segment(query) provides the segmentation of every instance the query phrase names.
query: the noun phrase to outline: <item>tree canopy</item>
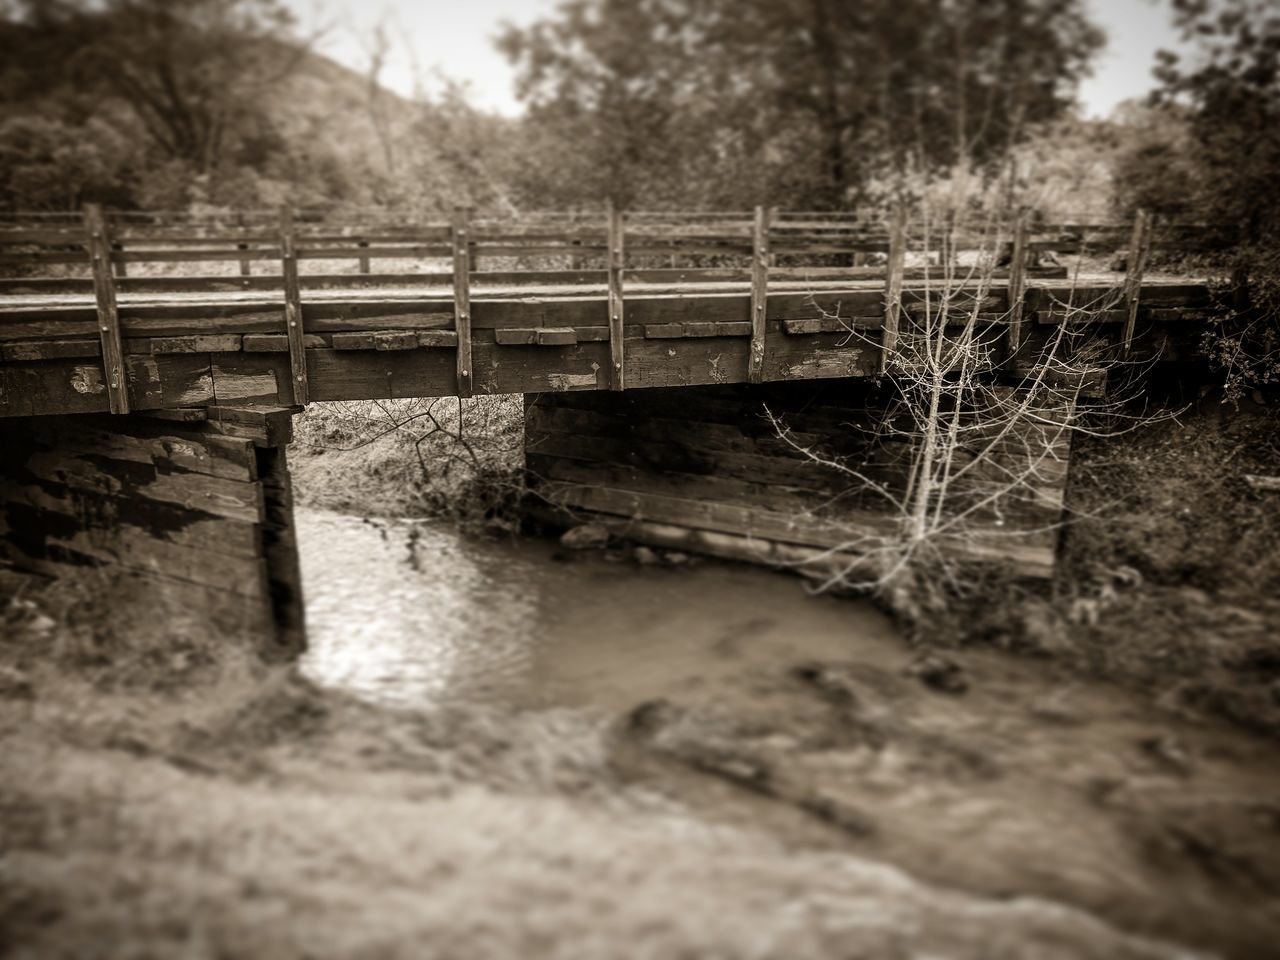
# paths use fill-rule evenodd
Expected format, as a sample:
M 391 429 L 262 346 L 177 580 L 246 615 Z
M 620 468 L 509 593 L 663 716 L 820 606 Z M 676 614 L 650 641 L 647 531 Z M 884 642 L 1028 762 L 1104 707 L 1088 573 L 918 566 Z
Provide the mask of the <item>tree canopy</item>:
M 507 27 L 499 43 L 519 69 L 519 92 L 529 105 L 531 122 L 566 145 L 564 162 L 541 174 L 548 192 L 587 191 L 629 204 L 635 200 L 732 205 L 768 198 L 802 206 L 840 207 L 860 198 L 875 179 L 907 169 L 934 170 L 959 163 L 990 165 L 1037 124 L 1058 117 L 1074 102 L 1075 86 L 1103 39 L 1078 0 L 873 0 L 854 4 L 830 0 L 571 0 L 553 17 L 524 28 Z

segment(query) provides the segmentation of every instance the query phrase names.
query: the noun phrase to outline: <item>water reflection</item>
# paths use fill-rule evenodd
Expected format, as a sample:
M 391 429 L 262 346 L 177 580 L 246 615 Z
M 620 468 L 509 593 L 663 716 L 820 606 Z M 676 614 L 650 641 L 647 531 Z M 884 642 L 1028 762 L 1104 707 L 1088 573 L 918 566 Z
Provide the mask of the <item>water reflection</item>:
M 415 707 L 452 696 L 481 696 L 495 686 L 514 683 L 528 670 L 536 604 L 536 581 L 521 558 L 513 552 L 499 553 L 493 545 L 475 544 L 425 523 L 405 520 L 370 520 L 333 513 L 299 510 L 296 516 L 307 610 L 310 649 L 302 663 L 303 672 L 316 682 L 390 704 Z
M 886 619 L 866 605 L 807 595 L 799 580 L 750 567 L 709 563 L 698 567 L 650 568 L 627 561 L 610 563 L 597 552 L 563 555 L 552 542 L 533 540 L 487 542 L 464 538 L 446 527 L 405 520 L 370 520 L 348 515 L 302 510 L 297 514 L 310 646 L 301 668 L 316 682 L 385 703 L 414 707 L 449 699 L 488 700 L 529 707 L 599 705 L 624 710 L 641 700 L 714 686 L 730 699 L 744 689 L 737 679 L 744 670 L 778 670 L 800 658 L 845 657 L 856 647 L 862 659 L 896 666 L 907 656 Z

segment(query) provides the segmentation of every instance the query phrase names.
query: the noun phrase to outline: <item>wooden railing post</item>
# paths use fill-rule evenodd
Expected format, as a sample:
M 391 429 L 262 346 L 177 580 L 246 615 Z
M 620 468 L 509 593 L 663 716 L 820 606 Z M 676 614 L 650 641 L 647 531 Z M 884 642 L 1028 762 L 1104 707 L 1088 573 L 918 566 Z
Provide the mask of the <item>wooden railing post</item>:
M 84 223 L 91 262 L 104 373 L 110 412 L 114 414 L 124 414 L 130 411 L 127 375 L 124 363 L 115 285 L 111 261 L 111 244 L 102 208 L 96 204 L 86 204 L 84 210 Z
M 1144 272 L 1149 255 L 1151 242 L 1152 215 L 1144 209 L 1139 209 L 1136 214 L 1126 263 L 1125 300 L 1127 312 L 1122 340 L 1124 356 L 1128 356 L 1131 351 L 1138 313 Z
M 1028 254 L 1027 248 L 1028 212 L 1025 207 L 1020 207 L 1016 213 L 1013 228 L 1012 247 L 1007 290 L 1008 308 L 1008 353 L 1010 357 L 1016 355 L 1021 346 L 1023 334 L 1023 322 L 1025 307 L 1026 278 Z
M 887 368 L 889 355 L 897 349 L 903 278 L 907 237 L 906 211 L 904 206 L 898 204 L 893 211 L 890 228 L 889 246 L 884 304 L 884 315 L 881 342 L 880 370 L 882 374 Z
M 115 275 L 117 279 L 123 279 L 128 277 L 127 264 L 123 259 L 114 260 L 114 265 Z M 124 243 L 120 241 L 113 241 L 111 244 L 111 250 L 113 254 L 119 253 L 123 255 L 124 249 Z
M 459 397 L 469 397 L 473 395 L 473 382 L 470 303 L 469 294 L 471 261 L 469 253 L 470 243 L 469 217 L 467 208 L 459 206 L 454 209 L 451 228 L 455 327 L 458 341 L 456 363 L 457 388 Z
M 371 269 L 370 262 L 370 258 L 366 255 L 362 255 L 358 260 L 358 269 L 361 274 L 369 274 Z M 358 240 L 357 247 L 363 250 L 369 248 L 369 242 L 366 240 Z
M 611 364 L 610 389 L 620 391 L 625 388 L 625 355 L 624 344 L 625 332 L 624 319 L 623 273 L 625 262 L 625 236 L 623 215 L 610 200 L 607 207 L 608 286 L 609 336 Z
M 280 212 L 279 236 L 280 240 L 286 329 L 289 350 L 294 401 L 298 405 L 306 405 L 309 395 L 303 319 L 300 297 L 294 216 L 291 208 L 283 206 Z
M 768 235 L 770 223 L 770 212 L 766 207 L 757 205 L 754 212 L 753 233 L 753 248 L 751 268 L 751 338 L 748 368 L 748 382 L 759 383 L 763 380 L 763 367 L 767 327 L 767 293 L 769 261 Z
M 251 271 L 250 262 L 248 258 L 242 258 L 239 262 L 239 271 L 241 276 L 251 276 Z M 245 225 L 243 213 L 238 213 L 236 220 L 236 228 L 241 231 L 245 230 Z M 236 244 L 237 250 L 247 252 L 249 248 L 248 243 L 243 241 Z
M 477 242 L 474 229 L 469 229 L 466 247 L 467 253 L 468 273 L 473 274 L 479 269 L 478 260 L 478 251 Z M 475 209 L 472 205 L 465 208 L 465 214 L 469 223 L 474 214 Z

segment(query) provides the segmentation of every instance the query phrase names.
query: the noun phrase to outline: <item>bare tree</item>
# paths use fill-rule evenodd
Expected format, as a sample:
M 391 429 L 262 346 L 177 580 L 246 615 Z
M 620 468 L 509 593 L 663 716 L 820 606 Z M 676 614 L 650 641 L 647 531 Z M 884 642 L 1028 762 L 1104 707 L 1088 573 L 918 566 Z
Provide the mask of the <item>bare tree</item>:
M 765 410 L 780 437 L 801 456 L 843 476 L 846 485 L 836 499 L 865 509 L 843 524 L 846 535 L 839 545 L 798 562 L 825 589 L 839 587 L 887 593 L 898 603 L 927 607 L 966 587 L 965 571 L 970 561 L 1029 557 L 1052 541 L 1062 524 L 1062 499 L 1071 440 L 1078 433 L 1114 436 L 1172 414 L 1131 413 L 1132 391 L 1125 388 L 1144 362 L 1128 358 L 1099 334 L 1095 313 L 1116 307 L 1125 295 L 1120 286 L 1088 302 L 1077 302 L 1078 267 L 1067 298 L 1046 305 L 1056 316 L 1052 332 L 1009 353 L 1009 329 L 1019 316 L 998 287 L 995 264 L 1011 233 L 1009 214 L 962 191 L 957 204 L 920 203 L 913 227 L 922 248 L 940 250 L 936 268 L 923 256 L 925 276 L 901 311 L 897 345 L 887 356 L 882 385 L 889 397 L 884 416 L 868 427 L 848 426 L 865 433 L 864 458 L 835 457 L 799 439 L 783 418 Z M 847 331 L 846 343 L 860 341 L 879 352 L 882 340 L 837 313 L 826 313 Z M 840 511 L 831 511 L 822 520 L 841 526 Z M 1111 379 L 1112 390 L 1098 397 L 1098 386 Z

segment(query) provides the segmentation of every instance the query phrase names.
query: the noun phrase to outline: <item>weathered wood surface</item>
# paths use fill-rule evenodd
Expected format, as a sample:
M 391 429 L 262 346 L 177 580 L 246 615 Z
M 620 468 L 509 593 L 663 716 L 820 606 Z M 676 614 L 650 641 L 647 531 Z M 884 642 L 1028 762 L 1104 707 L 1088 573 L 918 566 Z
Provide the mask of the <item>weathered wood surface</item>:
M 0 557 L 17 567 L 56 577 L 73 570 L 98 570 L 140 586 L 139 605 L 131 607 L 114 593 L 111 611 L 127 627 L 130 616 L 155 623 L 159 608 L 172 602 L 170 614 L 200 621 L 209 618 L 230 637 L 247 638 L 268 658 L 295 656 L 304 643 L 300 585 L 292 542 L 292 510 L 284 451 L 291 409 L 235 410 L 216 408 L 215 417 L 201 410 L 159 419 L 144 415 L 28 418 L 0 422 Z
M 627 388 L 745 382 L 749 376 L 758 291 L 745 290 L 710 293 L 627 295 L 624 312 L 608 295 L 531 297 L 489 296 L 471 299 L 463 311 L 452 296 L 302 301 L 298 310 L 299 327 L 289 327 L 291 313 L 283 300 L 121 304 L 117 312 L 129 406 L 140 411 L 216 403 L 296 404 L 305 398 L 320 400 L 462 395 L 458 374 L 465 355 L 472 393 L 527 393 L 610 388 L 624 352 Z M 89 305 L 0 306 L 0 417 L 105 411 L 111 409 L 109 379 L 102 361 L 98 310 Z M 883 351 L 874 334 L 891 315 L 881 290 L 853 287 L 810 292 L 770 291 L 764 299 L 762 379 L 766 381 L 876 375 Z M 1118 342 L 1130 316 L 1124 288 L 1043 282 L 1028 284 L 1023 309 L 1025 339 L 1036 341 L 1035 328 L 1065 322 L 1094 324 L 1104 337 Z M 1204 316 L 1213 302 L 1202 284 L 1144 284 L 1137 314 L 1139 342 L 1151 341 Z M 996 289 L 979 306 L 980 317 L 995 337 L 1005 335 L 1009 310 L 1006 292 Z M 906 283 L 896 294 L 903 318 L 923 308 L 923 290 Z M 962 294 L 950 306 L 961 323 L 971 305 Z M 469 326 L 469 335 L 459 338 L 459 323 Z
M 117 292 L 130 294 L 193 292 L 211 294 L 242 291 L 279 291 L 281 278 L 273 275 L 237 276 L 181 276 L 116 278 Z M 420 273 L 302 274 L 298 279 L 303 290 L 360 290 L 378 287 L 407 289 L 446 288 L 452 284 L 452 272 L 426 271 Z M 606 274 L 603 267 L 597 270 L 479 270 L 471 272 L 472 288 L 548 286 L 552 287 L 601 285 Z M 622 275 L 625 284 L 685 284 L 748 283 L 751 279 L 750 267 L 625 268 Z M 879 267 L 777 266 L 770 269 L 771 276 L 781 282 L 844 282 L 876 279 L 884 274 Z M 40 294 L 92 294 L 92 279 L 81 277 L 22 277 L 0 279 L 0 296 Z M 1064 279 L 1069 275 L 1066 266 L 1028 267 L 1027 276 L 1034 279 Z M 921 279 L 926 275 L 923 267 L 907 267 L 902 273 L 906 280 Z M 1008 279 L 1008 269 L 994 270 L 994 279 Z
M 123 353 L 114 276 L 110 264 L 111 246 L 104 217 L 100 205 L 92 204 L 85 207 L 85 222 L 97 309 L 97 320 L 102 361 L 104 372 L 103 379 L 111 412 L 120 414 L 129 412 L 129 390 L 125 381 Z

